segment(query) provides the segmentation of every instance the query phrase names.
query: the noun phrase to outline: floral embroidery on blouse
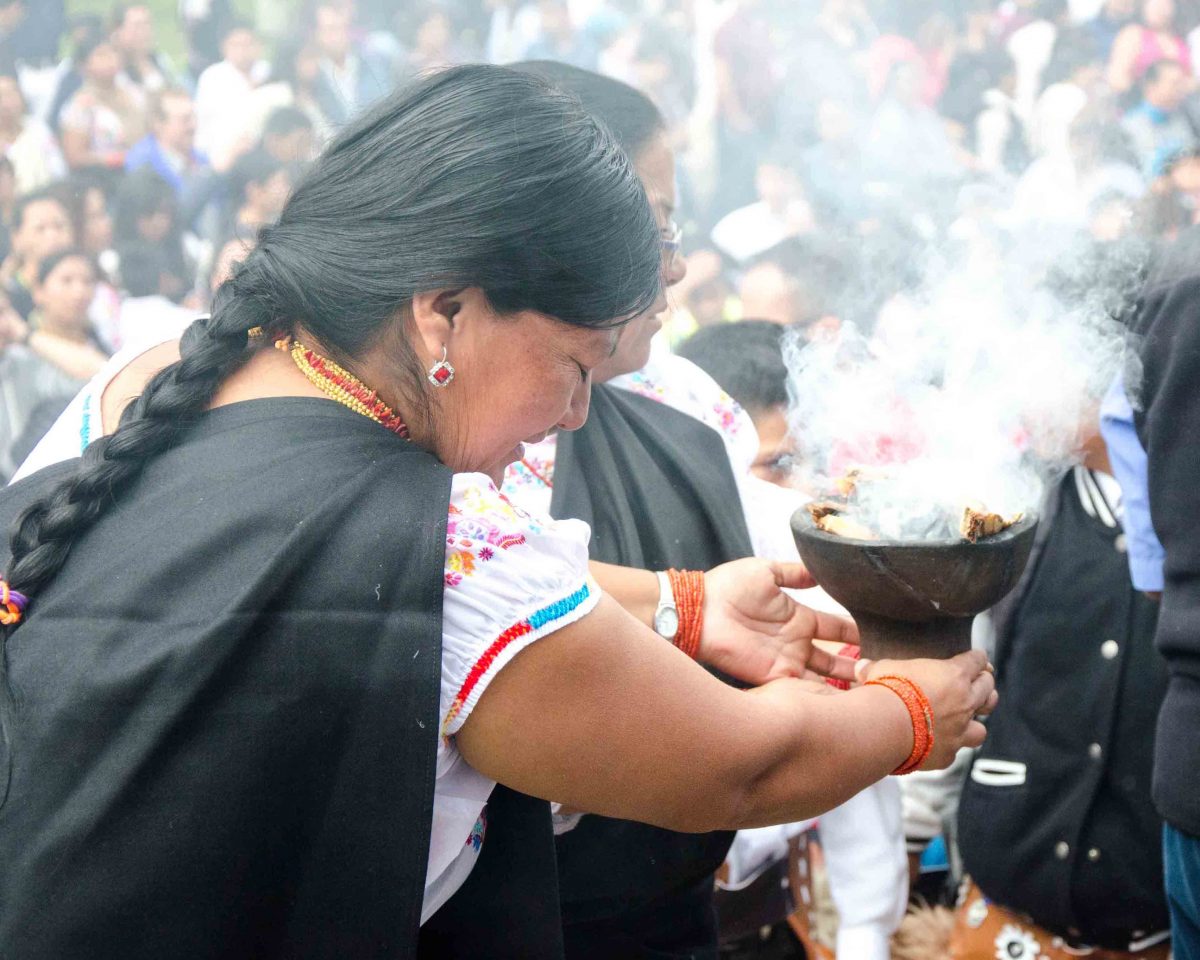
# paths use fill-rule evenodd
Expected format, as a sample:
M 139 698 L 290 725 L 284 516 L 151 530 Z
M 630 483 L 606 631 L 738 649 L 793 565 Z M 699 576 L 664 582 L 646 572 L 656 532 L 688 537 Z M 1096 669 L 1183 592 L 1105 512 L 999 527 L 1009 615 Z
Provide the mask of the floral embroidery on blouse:
M 666 400 L 665 388 L 660 384 L 656 383 L 649 378 L 642 369 L 626 376 L 625 381 L 626 388 L 639 395 L 662 402 Z
M 518 489 L 530 487 L 552 487 L 555 464 L 555 459 L 540 457 L 529 454 L 524 459 L 512 463 L 506 473 L 504 485 L 506 489 Z
M 477 487 L 469 487 L 464 493 L 463 502 L 466 509 L 454 504 L 450 504 L 447 528 L 444 580 L 447 587 L 455 587 L 477 571 L 478 564 L 487 562 L 494 558 L 497 550 L 506 550 L 526 543 L 525 531 L 537 535 L 542 529 L 529 514 L 517 507 L 493 487 Z
M 483 844 L 487 828 L 487 808 L 485 806 L 478 817 L 466 842 L 466 846 L 471 847 L 477 852 L 479 852 Z
M 741 407 L 730 395 L 723 390 L 718 391 L 710 409 L 702 407 L 698 412 L 694 407 L 685 411 L 693 414 L 710 426 L 731 437 L 737 436 L 742 426 Z M 622 387 L 634 393 L 659 402 L 667 403 L 667 392 L 664 386 L 650 377 L 644 369 L 624 376 Z

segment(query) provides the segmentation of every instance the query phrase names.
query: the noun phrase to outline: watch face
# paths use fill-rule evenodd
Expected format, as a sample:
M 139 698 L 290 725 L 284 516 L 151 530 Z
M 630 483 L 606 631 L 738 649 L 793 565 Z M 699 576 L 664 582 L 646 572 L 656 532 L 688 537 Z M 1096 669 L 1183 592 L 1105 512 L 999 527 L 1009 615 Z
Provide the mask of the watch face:
M 659 634 L 668 639 L 673 639 L 678 630 L 679 622 L 677 610 L 670 607 L 666 607 L 656 613 L 655 620 L 655 629 Z

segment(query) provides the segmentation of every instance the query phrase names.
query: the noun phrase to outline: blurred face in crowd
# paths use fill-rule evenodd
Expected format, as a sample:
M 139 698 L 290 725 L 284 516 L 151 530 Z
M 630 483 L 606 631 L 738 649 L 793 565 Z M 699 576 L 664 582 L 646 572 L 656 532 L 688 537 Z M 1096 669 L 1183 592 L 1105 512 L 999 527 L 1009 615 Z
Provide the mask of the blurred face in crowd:
M 805 322 L 808 313 L 799 283 L 777 264 L 769 261 L 758 264 L 746 271 L 739 287 L 739 294 L 742 301 L 743 316 L 787 325 Z
M 226 243 L 220 250 L 214 260 L 212 274 L 210 278 L 210 290 L 214 294 L 220 285 L 231 276 L 235 265 L 245 260 L 251 249 L 251 245 L 239 239 L 234 239 Z
M 7 123 L 13 123 L 20 120 L 25 115 L 25 101 L 18 84 L 14 77 L 6 76 L 0 76 L 0 122 Z
M 193 148 L 196 129 L 196 118 L 194 106 L 190 97 L 180 94 L 170 94 L 162 97 L 158 115 L 154 124 L 154 134 L 161 144 L 177 154 L 189 156 Z
M 674 155 L 664 135 L 659 133 L 635 157 L 635 168 L 643 184 L 664 238 L 674 232 L 674 218 L 677 199 L 676 195 Z M 662 328 L 661 314 L 667 309 L 666 294 L 661 294 L 657 302 L 645 313 L 633 319 L 622 328 L 614 355 L 595 369 L 594 382 L 601 382 L 641 369 L 649 361 L 652 337 Z M 669 287 L 681 281 L 686 274 L 686 263 L 677 246 L 663 246 L 663 287 Z
M 263 141 L 263 148 L 274 157 L 285 163 L 296 163 L 305 162 L 313 158 L 315 150 L 315 142 L 312 128 L 302 126 L 286 133 L 274 134 L 265 134 Z
M 137 218 L 136 225 L 140 238 L 151 244 L 156 244 L 162 242 L 169 236 L 174 222 L 173 212 L 169 207 L 164 207 Z
M 260 55 L 260 46 L 257 38 L 251 30 L 243 28 L 238 28 L 228 33 L 222 43 L 221 49 L 223 58 L 242 73 L 249 74 Z
M 339 64 L 345 60 L 351 49 L 350 18 L 346 12 L 332 5 L 326 5 L 317 8 L 315 15 L 315 41 L 323 56 Z
M 1146 0 L 1142 8 L 1142 15 L 1143 23 L 1152 30 L 1165 31 L 1173 29 L 1175 14 L 1175 7 L 1174 0 Z
M 99 86 L 112 86 L 121 68 L 121 61 L 120 56 L 114 46 L 109 43 L 101 43 L 92 51 L 84 65 L 83 72 L 90 81 Z
M 266 221 L 273 221 L 278 217 L 286 203 L 292 184 L 288 170 L 282 169 L 277 171 L 262 183 L 248 183 L 246 189 L 247 204 Z
M 68 248 L 74 242 L 73 231 L 68 211 L 57 200 L 46 199 L 27 204 L 20 223 L 16 225 L 12 238 L 12 250 L 27 263 L 35 264 L 52 253 Z
M 571 33 L 571 24 L 567 7 L 561 0 L 543 0 L 539 5 L 541 28 L 544 34 L 553 37 L 568 37 Z
M 748 411 L 759 438 L 759 447 L 751 468 L 751 473 L 762 480 L 782 486 L 788 486 L 793 470 L 794 444 L 789 435 L 785 406 L 777 405 L 764 410 Z
M 84 203 L 83 235 L 80 239 L 80 245 L 89 253 L 97 255 L 111 248 L 113 241 L 113 222 L 109 211 L 105 195 L 98 187 L 90 187 L 85 192 Z
M 1136 0 L 1107 0 L 1104 7 L 1104 12 L 1108 19 L 1119 22 L 1131 19 L 1136 15 L 1137 9 Z
M 433 52 L 443 51 L 448 48 L 451 38 L 451 24 L 445 13 L 439 11 L 432 14 L 422 22 L 416 33 L 415 44 L 418 49 Z
M 311 87 L 316 81 L 320 72 L 320 52 L 315 46 L 306 45 L 297 52 L 295 60 L 295 74 L 298 84 L 302 87 Z
M 1187 95 L 1187 80 L 1183 68 L 1175 62 L 1160 62 L 1157 66 L 1157 77 L 1152 81 L 1147 81 L 1144 92 L 1146 101 L 1153 106 L 1168 112 L 1176 110 Z
M 26 14 L 26 3 L 21 0 L 0 0 L 0 31 L 9 32 L 19 24 Z
M 78 256 L 69 256 L 59 263 L 33 291 L 34 302 L 41 312 L 44 325 L 56 331 L 80 333 L 89 329 L 88 311 L 95 294 L 96 282 L 95 269 L 88 259 Z
M 114 33 L 114 41 L 126 54 L 135 57 L 149 56 L 154 50 L 154 32 L 152 16 L 148 6 L 136 5 L 126 9 L 122 22 Z

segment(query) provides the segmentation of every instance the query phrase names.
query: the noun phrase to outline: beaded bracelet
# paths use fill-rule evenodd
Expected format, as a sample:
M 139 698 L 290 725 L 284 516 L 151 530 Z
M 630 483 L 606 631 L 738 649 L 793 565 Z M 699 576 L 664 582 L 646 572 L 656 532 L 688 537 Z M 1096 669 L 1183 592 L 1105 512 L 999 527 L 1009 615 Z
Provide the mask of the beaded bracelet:
M 667 572 L 679 617 L 679 627 L 674 640 L 676 646 L 691 658 L 696 659 L 699 652 L 703 621 L 704 593 L 704 574 L 700 571 L 681 571 L 670 568 Z
M 893 771 L 893 775 L 902 775 L 913 772 L 923 764 L 931 753 L 934 743 L 933 714 L 931 706 L 927 698 L 918 686 L 908 678 L 896 675 L 885 675 L 867 681 L 865 685 L 880 685 L 892 691 L 903 701 L 909 712 L 912 723 L 914 739 L 912 751 L 906 760 Z

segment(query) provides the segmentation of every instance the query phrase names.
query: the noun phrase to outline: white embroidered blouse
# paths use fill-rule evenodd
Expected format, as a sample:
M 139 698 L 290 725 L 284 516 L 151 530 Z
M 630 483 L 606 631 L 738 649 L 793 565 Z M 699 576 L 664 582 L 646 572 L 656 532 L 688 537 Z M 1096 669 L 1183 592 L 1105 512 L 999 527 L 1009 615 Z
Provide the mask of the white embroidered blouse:
M 443 734 L 438 746 L 431 837 L 421 921 L 427 920 L 465 881 L 476 861 L 486 834 L 486 805 L 495 783 L 466 764 L 453 740 L 493 678 L 526 646 L 591 612 L 601 593 L 587 575 L 589 528 L 583 521 L 540 518 L 512 504 L 483 473 L 453 475 L 445 551 L 440 719 Z M 121 350 L 77 396 L 14 477 L 14 481 L 48 465 L 78 456 L 89 442 L 104 433 L 98 423 L 101 394 L 116 374 L 142 353 L 170 336 Z

